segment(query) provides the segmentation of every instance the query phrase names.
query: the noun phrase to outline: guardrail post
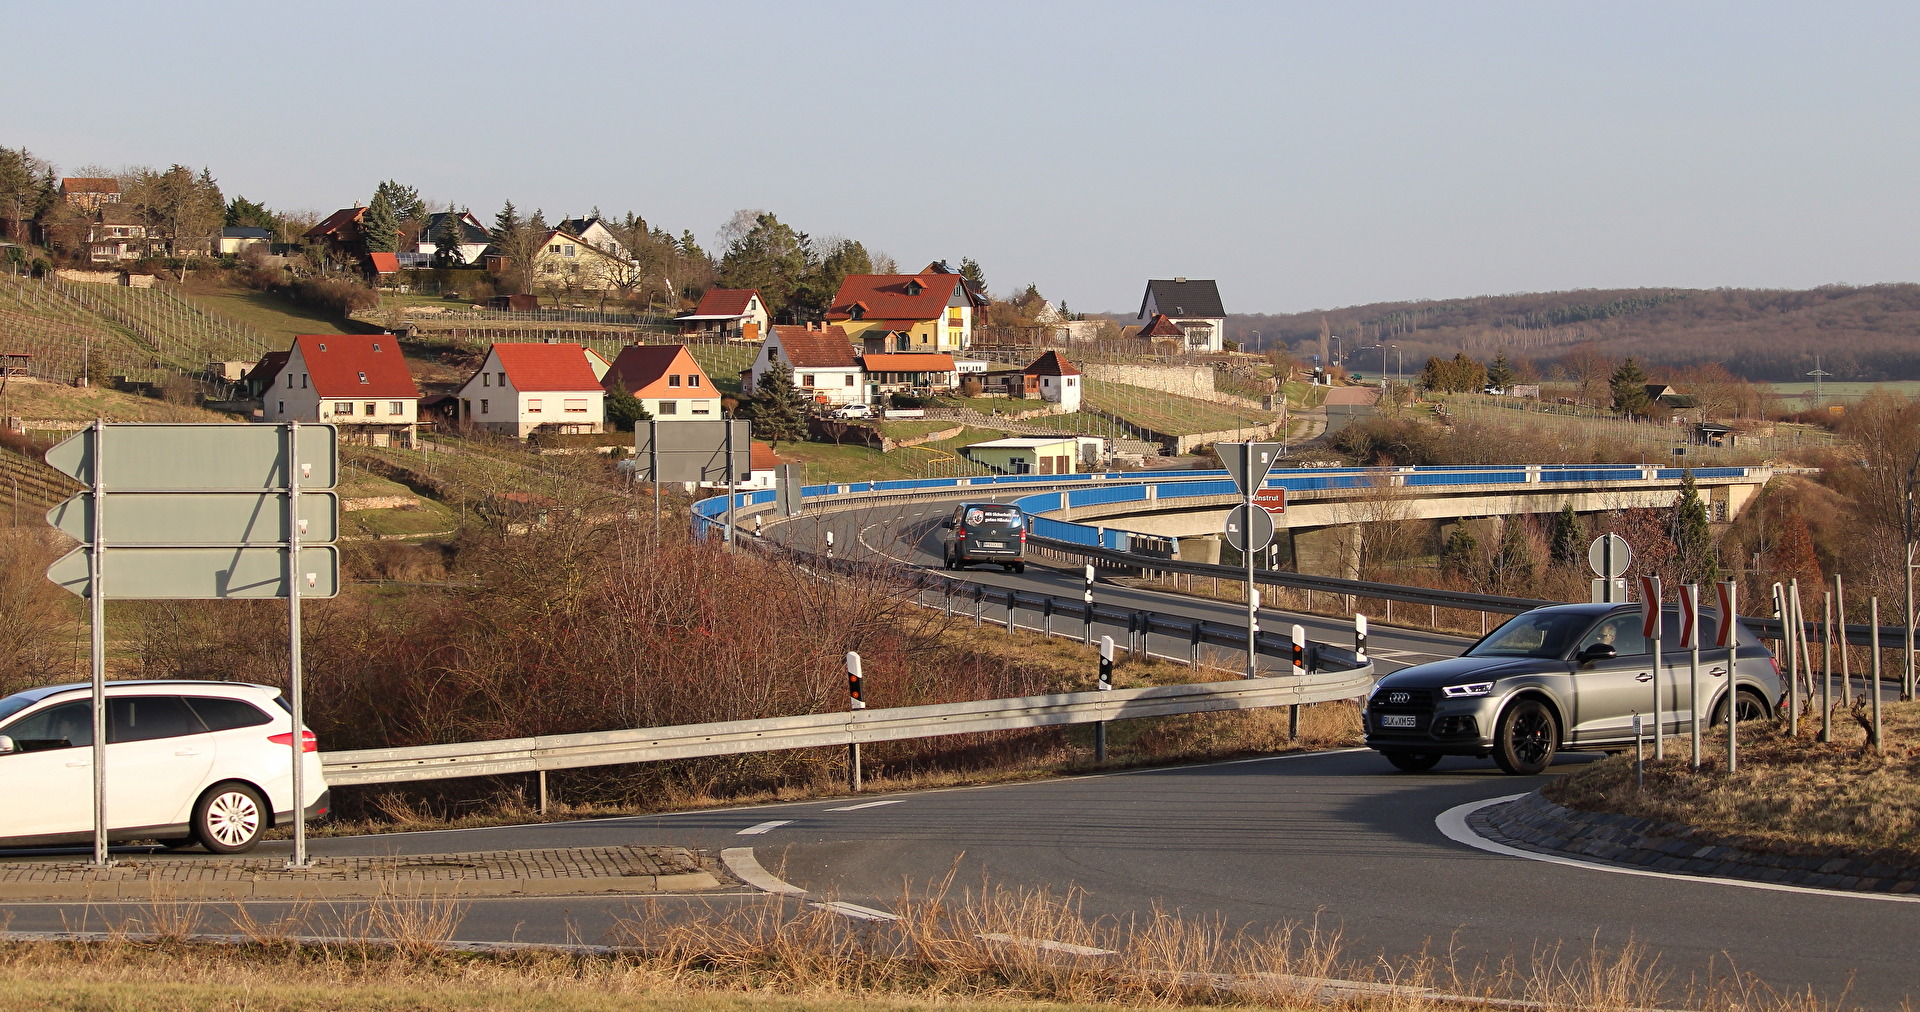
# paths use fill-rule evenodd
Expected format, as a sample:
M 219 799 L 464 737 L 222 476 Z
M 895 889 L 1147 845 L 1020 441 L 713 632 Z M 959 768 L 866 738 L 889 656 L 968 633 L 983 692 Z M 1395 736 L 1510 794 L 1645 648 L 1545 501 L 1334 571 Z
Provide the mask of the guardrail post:
M 1197 666 L 1198 651 L 1202 636 L 1202 621 L 1195 619 L 1192 624 L 1190 634 L 1189 667 Z
M 547 770 L 539 770 L 537 774 L 537 786 L 538 812 L 543 815 L 547 814 L 549 806 L 549 796 Z
M 983 608 L 985 592 L 983 588 L 976 586 L 974 593 L 975 615 L 974 614 L 976 627 L 981 626 L 983 621 Z
M 1305 649 L 1306 634 L 1303 626 L 1295 623 L 1290 631 L 1292 671 L 1295 676 L 1302 676 L 1306 673 L 1305 662 Z M 1289 704 L 1289 740 L 1297 740 L 1299 736 L 1299 704 Z
M 850 711 L 857 712 L 864 709 L 862 662 L 858 653 L 849 651 L 846 656 L 846 666 L 850 699 Z M 858 794 L 862 789 L 862 776 L 860 746 L 858 742 L 849 743 L 849 779 L 850 789 Z
M 1042 599 L 1043 635 L 1050 639 L 1052 635 L 1052 618 L 1054 610 L 1054 601 L 1050 596 Z
M 1016 630 L 1015 616 L 1015 607 L 1017 600 L 1017 592 L 1009 590 L 1007 595 L 1006 616 L 1006 629 L 1010 634 Z
M 825 558 L 830 561 L 833 559 L 833 532 L 830 530 L 825 533 Z
M 1085 630 L 1083 643 L 1091 646 L 1094 612 L 1094 601 L 1093 590 L 1095 579 L 1095 568 L 1091 563 L 1087 563 L 1084 568 L 1084 588 L 1083 595 L 1085 618 Z

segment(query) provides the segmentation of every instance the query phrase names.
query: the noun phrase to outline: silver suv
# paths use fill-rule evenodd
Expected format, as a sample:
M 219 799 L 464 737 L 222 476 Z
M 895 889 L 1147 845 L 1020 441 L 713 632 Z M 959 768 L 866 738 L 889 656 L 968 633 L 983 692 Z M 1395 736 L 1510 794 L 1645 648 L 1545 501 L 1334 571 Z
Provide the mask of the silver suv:
M 1633 745 L 1635 714 L 1645 715 L 1645 734 L 1653 734 L 1653 658 L 1638 605 L 1578 604 L 1542 608 L 1518 615 L 1481 639 L 1458 658 L 1410 667 L 1381 679 L 1368 701 L 1365 716 L 1366 743 L 1402 771 L 1428 771 L 1444 756 L 1490 756 L 1510 774 L 1536 774 L 1547 768 L 1560 750 L 1616 750 Z M 1770 718 L 1784 690 L 1777 662 L 1750 630 L 1737 629 L 1733 695 L 1739 720 Z M 1679 611 L 1675 605 L 1664 610 L 1662 623 L 1663 717 L 1668 734 L 1686 729 L 1691 718 L 1689 653 L 1679 650 Z M 1716 724 L 1725 722 L 1728 688 L 1726 651 L 1703 646 L 1699 682 L 1700 705 Z M 1714 639 L 1718 616 L 1702 610 L 1701 642 L 1709 645 Z

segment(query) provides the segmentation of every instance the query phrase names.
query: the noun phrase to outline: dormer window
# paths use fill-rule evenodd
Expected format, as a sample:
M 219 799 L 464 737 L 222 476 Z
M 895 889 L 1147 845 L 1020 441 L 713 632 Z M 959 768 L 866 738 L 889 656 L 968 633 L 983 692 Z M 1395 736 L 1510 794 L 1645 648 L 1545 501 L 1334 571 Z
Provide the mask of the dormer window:
M 362 371 L 357 374 L 360 383 L 364 385 L 368 382 L 366 373 Z
M 905 290 L 906 294 L 910 296 L 917 296 L 923 292 L 924 288 L 917 280 L 910 280 L 906 283 Z
M 327 345 L 321 342 L 318 346 L 318 350 L 321 352 L 327 351 Z
M 380 343 L 374 342 L 372 345 L 372 351 L 377 353 L 382 350 Z
M 848 314 L 850 319 L 858 321 L 864 318 L 865 308 L 861 305 L 857 303 L 849 307 Z

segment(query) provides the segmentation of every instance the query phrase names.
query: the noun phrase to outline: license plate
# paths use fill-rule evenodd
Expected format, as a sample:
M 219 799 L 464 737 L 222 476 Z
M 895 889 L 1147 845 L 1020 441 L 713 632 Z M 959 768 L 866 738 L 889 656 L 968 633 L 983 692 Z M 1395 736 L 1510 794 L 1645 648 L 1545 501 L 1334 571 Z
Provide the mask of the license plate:
M 979 543 L 981 547 L 986 548 L 1000 549 L 1006 547 L 1006 543 L 997 541 L 983 541 Z
M 1384 714 L 1379 716 L 1380 726 L 1384 728 L 1404 728 L 1411 729 L 1417 726 L 1417 717 L 1413 715 L 1402 715 Z

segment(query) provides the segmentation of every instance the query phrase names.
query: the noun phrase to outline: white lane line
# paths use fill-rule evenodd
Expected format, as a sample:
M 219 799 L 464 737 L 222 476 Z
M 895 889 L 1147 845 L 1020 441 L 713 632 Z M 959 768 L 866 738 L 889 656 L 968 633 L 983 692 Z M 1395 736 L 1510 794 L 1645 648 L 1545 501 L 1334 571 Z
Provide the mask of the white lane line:
M 762 835 L 782 826 L 790 824 L 796 820 L 774 820 L 761 823 L 738 831 L 736 835 L 749 836 Z
M 825 811 L 832 812 L 849 812 L 902 803 L 908 799 L 895 799 L 874 801 L 850 806 L 829 809 Z
M 975 936 L 982 940 L 1010 944 L 1047 951 L 1086 956 L 1104 956 L 1117 954 L 1116 950 L 1111 950 L 1041 939 L 1028 938 L 1000 933 L 985 933 Z
M 1436 827 L 1451 840 L 1488 852 L 1536 861 L 1616 874 L 1684 881 L 1692 883 L 1814 895 L 1838 899 L 1851 899 L 1909 903 L 1920 902 L 1920 896 L 1909 894 L 1895 894 L 1852 892 L 1740 879 L 1681 874 L 1587 861 L 1565 856 L 1535 852 L 1501 844 L 1476 834 L 1467 823 L 1469 816 L 1481 809 L 1523 798 L 1527 794 L 1514 794 L 1460 805 L 1439 814 L 1435 820 Z
M 844 901 L 832 901 L 809 904 L 814 908 L 828 911 L 854 919 L 872 922 L 890 922 L 900 920 L 898 916 L 887 912 Z
M 760 865 L 752 847 L 726 848 L 720 854 L 722 863 L 733 875 L 749 885 L 764 892 L 782 895 L 805 896 L 808 891 L 778 879 Z

